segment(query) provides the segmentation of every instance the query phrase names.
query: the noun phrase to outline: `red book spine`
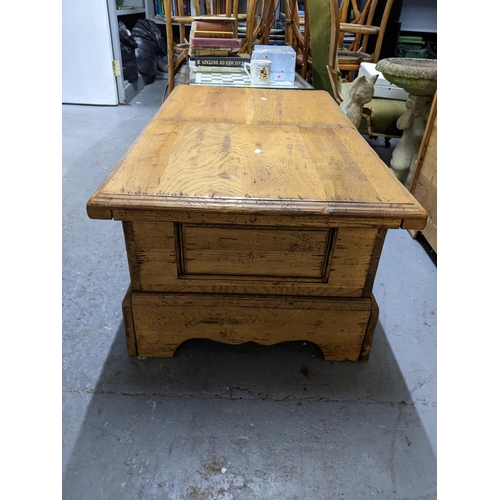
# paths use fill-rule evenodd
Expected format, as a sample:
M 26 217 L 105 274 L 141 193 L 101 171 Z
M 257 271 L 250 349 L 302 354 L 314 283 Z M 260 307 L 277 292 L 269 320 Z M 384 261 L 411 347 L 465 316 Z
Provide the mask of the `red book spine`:
M 242 40 L 237 38 L 211 38 L 199 37 L 195 37 L 190 40 L 190 45 L 193 47 L 213 47 L 236 48 L 241 48 L 241 44 Z

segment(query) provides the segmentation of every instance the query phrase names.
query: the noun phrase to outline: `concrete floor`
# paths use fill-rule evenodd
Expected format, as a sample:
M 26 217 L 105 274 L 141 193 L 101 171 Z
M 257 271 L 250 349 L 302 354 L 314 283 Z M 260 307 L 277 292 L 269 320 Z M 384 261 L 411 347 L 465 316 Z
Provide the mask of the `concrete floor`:
M 436 499 L 436 264 L 431 252 L 405 230 L 389 230 L 373 291 L 381 309 L 370 359 L 365 363 L 324 362 L 319 348 L 310 343 L 289 343 L 268 347 L 256 345 L 228 346 L 196 339 L 183 344 L 172 359 L 138 359 L 127 356 L 120 304 L 130 281 L 120 222 L 90 220 L 86 214 L 86 202 L 161 105 L 165 81 L 158 81 L 146 87 L 129 106 L 109 107 L 63 105 L 63 499 L 150 499 L 251 500 L 294 499 Z M 386 159 L 391 153 L 382 146 L 374 148 Z

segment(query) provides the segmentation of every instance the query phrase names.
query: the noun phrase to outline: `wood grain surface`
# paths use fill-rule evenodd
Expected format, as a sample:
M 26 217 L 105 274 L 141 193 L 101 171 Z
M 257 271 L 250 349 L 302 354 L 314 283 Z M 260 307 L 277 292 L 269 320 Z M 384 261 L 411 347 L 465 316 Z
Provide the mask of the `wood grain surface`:
M 251 341 L 265 345 L 298 340 L 314 342 L 322 349 L 325 359 L 339 361 L 356 361 L 360 358 L 367 327 L 372 309 L 371 299 L 323 301 L 295 298 L 215 296 L 197 295 L 146 294 L 132 292 L 131 297 L 138 355 L 142 357 L 171 357 L 179 345 L 187 339 L 202 338 L 233 344 L 240 344 Z
M 261 218 L 273 218 L 272 225 L 282 215 L 298 214 L 308 217 L 312 224 L 325 224 L 331 219 L 355 218 L 358 222 L 385 219 L 388 227 L 423 228 L 426 218 L 425 211 L 400 183 L 353 126 L 333 99 L 325 91 L 295 91 L 268 89 L 190 86 L 179 86 L 173 92 L 121 161 L 88 202 L 88 215 L 93 218 L 121 218 L 137 217 L 137 211 L 155 213 L 160 217 L 171 217 L 174 212 L 189 212 L 190 217 L 217 212 L 218 222 L 228 222 L 233 217 L 256 213 Z
M 136 221 L 124 223 L 128 258 L 133 291 L 162 292 L 263 294 L 345 297 L 369 297 L 386 231 L 375 228 L 340 228 L 335 231 L 323 229 L 317 231 L 251 227 L 187 226 L 193 233 L 186 243 L 183 235 L 176 231 L 177 224 L 161 222 Z
M 434 97 L 425 131 L 417 158 L 415 170 L 410 187 L 410 191 L 428 212 L 428 218 L 426 227 L 421 231 L 433 250 L 437 253 L 437 92 Z

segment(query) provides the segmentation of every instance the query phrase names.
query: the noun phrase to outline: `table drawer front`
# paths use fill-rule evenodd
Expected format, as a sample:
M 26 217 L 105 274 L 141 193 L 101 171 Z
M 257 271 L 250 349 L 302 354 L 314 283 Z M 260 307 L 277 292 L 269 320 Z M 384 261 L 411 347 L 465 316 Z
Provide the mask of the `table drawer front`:
M 276 277 L 282 280 L 302 280 L 322 282 L 328 280 L 327 271 L 333 246 L 334 230 L 305 230 L 275 227 L 218 226 L 177 224 L 180 262 L 179 278 L 219 279 L 237 278 L 276 281 Z
M 131 293 L 131 305 L 133 312 L 133 327 L 137 344 L 137 355 L 143 357 L 168 357 L 173 355 L 177 346 L 187 339 L 202 338 L 232 344 L 240 344 L 251 341 L 266 345 L 289 341 L 312 341 L 321 348 L 326 359 L 340 361 L 347 360 L 356 361 L 360 358 L 372 310 L 371 299 L 344 300 L 340 299 L 299 299 L 288 297 L 263 298 L 242 296 L 179 294 Z
M 342 297 L 355 297 L 370 296 L 371 286 L 385 232 L 374 228 L 272 228 L 186 224 L 163 222 L 134 221 L 124 222 L 125 236 L 133 291 L 184 293 L 203 293 Z

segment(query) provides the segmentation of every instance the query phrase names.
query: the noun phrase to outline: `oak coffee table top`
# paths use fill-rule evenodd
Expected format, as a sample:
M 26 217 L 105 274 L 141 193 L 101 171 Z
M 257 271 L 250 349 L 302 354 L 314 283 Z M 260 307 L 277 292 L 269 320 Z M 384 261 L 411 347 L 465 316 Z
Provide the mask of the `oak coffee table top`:
M 283 215 L 292 223 L 296 220 L 302 225 L 363 225 L 390 228 L 423 229 L 428 215 L 423 208 L 398 180 L 351 123 L 326 91 L 291 92 L 269 89 L 190 86 L 178 86 L 171 94 L 122 159 L 86 204 L 89 217 L 99 219 L 134 220 L 185 220 L 192 217 L 209 223 L 216 212 L 218 223 L 246 223 L 258 217 L 262 224 L 276 224 Z

